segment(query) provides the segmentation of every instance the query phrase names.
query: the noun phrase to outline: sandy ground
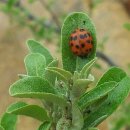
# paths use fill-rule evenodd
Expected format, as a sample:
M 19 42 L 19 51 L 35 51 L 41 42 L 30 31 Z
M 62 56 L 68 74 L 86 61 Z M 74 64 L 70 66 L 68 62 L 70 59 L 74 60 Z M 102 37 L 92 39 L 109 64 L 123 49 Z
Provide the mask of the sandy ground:
M 0 13 L 0 115 L 4 112 L 6 108 L 11 102 L 15 101 L 17 100 L 11 97 L 10 97 L 8 93 L 8 89 L 10 85 L 11 84 L 18 79 L 17 74 L 21 73 L 25 73 L 25 70 L 23 60 L 25 56 L 27 53 L 27 49 L 25 45 L 26 40 L 34 37 L 32 36 L 31 32 L 28 29 L 24 28 L 19 28 L 19 26 L 18 25 L 14 23 L 10 23 L 9 19 L 6 15 L 1 12 Z M 130 32 L 129 32 L 123 28 L 123 24 L 127 22 L 130 22 L 130 18 L 125 11 L 122 5 L 114 0 L 110 0 L 110 1 L 107 0 L 100 4 L 93 10 L 92 17 L 97 29 L 97 33 L 98 41 L 102 41 L 100 40 L 107 34 L 109 38 L 105 47 L 104 53 L 108 55 L 114 61 L 120 66 L 124 68 L 127 72 L 127 64 L 130 63 Z M 36 121 L 30 118 L 21 117 L 18 123 L 18 130 L 34 130 L 36 129 L 39 122 Z M 68 4 L 63 4 L 64 6 L 62 11 L 66 11 L 67 12 L 69 10 L 73 11 L 72 6 L 73 2 L 68 2 L 70 0 L 67 0 L 67 3 Z M 55 44 L 45 44 L 51 51 L 54 55 L 59 56 L 59 54 L 56 54 L 56 48 Z M 39 13 L 42 9 L 38 3 L 37 3 L 33 6 L 28 7 L 33 10 L 34 8 L 35 10 L 35 14 L 39 14 Z M 82 7 L 85 11 L 89 9 L 87 9 L 86 1 L 84 0 L 84 4 L 80 7 L 77 0 L 76 3 L 73 8 L 78 7 L 79 11 Z M 103 122 L 100 126 L 101 130 L 107 130 L 106 122 Z M 96 70 L 95 74 L 96 76 L 101 75 L 102 72 Z M 31 100 L 28 102 L 34 102 L 35 104 L 35 101 Z M 48 13 L 45 14 L 49 17 L 50 17 Z M 59 1 L 59 5 L 63 2 Z M 63 3 L 66 3 L 64 0 Z M 60 12 L 60 8 L 58 11 Z M 42 43 L 44 42 L 43 40 Z

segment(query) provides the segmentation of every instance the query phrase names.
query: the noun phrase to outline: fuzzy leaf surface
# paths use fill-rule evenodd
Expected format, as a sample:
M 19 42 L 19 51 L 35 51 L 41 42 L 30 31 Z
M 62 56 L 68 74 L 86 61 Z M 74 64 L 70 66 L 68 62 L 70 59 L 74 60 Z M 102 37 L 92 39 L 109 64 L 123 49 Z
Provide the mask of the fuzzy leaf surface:
M 121 69 L 117 67 L 113 67 L 111 68 L 106 72 L 105 72 L 98 82 L 97 85 L 97 87 L 102 84 L 106 82 L 114 81 L 115 82 L 120 82 L 126 75 L 126 73 Z
M 51 61 L 52 63 L 53 58 L 49 51 L 47 50 L 49 49 L 47 49 L 38 42 L 33 40 L 28 40 L 27 43 L 28 46 L 30 51 L 33 53 L 39 53 L 43 55 L 44 57 L 45 55 L 46 60 L 46 64 L 48 65 Z
M 42 77 L 44 73 L 46 65 L 46 60 L 44 56 L 38 53 L 33 53 L 28 55 L 24 58 L 26 59 L 24 60 L 27 73 L 29 76 L 38 76 Z
M 83 126 L 84 122 L 83 116 L 77 104 L 75 103 L 73 103 L 72 106 L 72 128 L 69 130 L 81 130 Z
M 96 60 L 96 58 L 93 59 L 84 66 L 80 72 L 81 77 L 84 78 L 87 74 L 90 69 L 91 69 L 94 64 Z
M 16 128 L 17 116 L 13 114 L 5 113 L 4 113 L 2 117 L 0 122 L 1 128 L 2 129 L 3 127 L 3 130 L 16 130 Z
M 9 106 L 7 110 L 7 113 L 18 115 L 23 115 L 31 117 L 43 122 L 46 121 L 50 120 L 45 109 L 39 106 L 35 105 L 29 105 L 23 102 L 19 102 L 15 103 Z
M 97 108 L 97 109 L 89 114 L 85 120 L 84 127 L 84 129 L 91 127 L 94 122 L 99 119 L 105 115 L 107 115 L 107 117 L 102 120 L 103 121 L 105 119 L 114 112 L 121 103 L 125 100 L 128 95 L 130 91 L 130 77 L 126 76 L 127 77 L 124 77 L 112 91 L 108 93 L 108 98 L 98 107 Z M 95 123 L 93 127 L 99 125 L 97 124 L 101 123 L 101 121 L 99 122 L 98 121 L 96 125 Z M 115 77 L 116 79 L 118 78 L 116 77 Z
M 23 98 L 38 98 L 43 99 L 47 101 L 55 103 L 63 106 L 66 105 L 66 100 L 61 97 L 58 96 L 56 91 L 55 90 L 50 84 L 48 81 L 42 78 L 38 77 L 35 77 L 31 76 L 33 77 L 29 77 L 22 79 L 21 79 L 17 81 L 13 84 L 10 87 L 10 88 L 9 92 L 11 96 Z
M 96 101 L 105 96 L 113 89 L 116 87 L 117 83 L 112 81 L 111 82 L 107 82 L 103 84 L 99 85 L 101 86 L 96 87 L 83 95 L 84 96 L 81 96 L 78 102 L 78 106 L 79 105 L 82 111 L 84 109 Z
M 47 69 L 55 71 L 59 73 L 65 77 L 65 78 L 69 80 L 70 78 L 71 80 L 72 74 L 70 72 L 60 68 L 56 67 L 48 67 Z

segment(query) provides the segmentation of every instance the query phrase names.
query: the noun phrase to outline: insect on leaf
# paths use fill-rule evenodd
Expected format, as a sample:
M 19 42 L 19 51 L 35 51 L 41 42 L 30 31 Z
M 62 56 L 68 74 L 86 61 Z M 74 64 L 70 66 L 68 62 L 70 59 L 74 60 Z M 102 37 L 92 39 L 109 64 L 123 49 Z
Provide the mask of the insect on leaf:
M 89 17 L 85 13 L 79 12 L 75 12 L 71 14 L 66 18 L 62 27 L 61 40 L 62 38 L 62 59 L 63 67 L 64 69 L 73 73 L 74 73 L 75 70 L 80 71 L 84 65 L 94 58 L 96 53 L 96 42 L 97 44 L 96 35 L 96 31 L 93 23 Z M 71 33 L 77 29 L 78 28 L 84 29 L 89 31 L 92 36 L 93 41 L 92 39 L 93 48 L 91 54 L 87 57 L 82 58 L 78 57 L 71 52 L 69 44 L 70 37 Z

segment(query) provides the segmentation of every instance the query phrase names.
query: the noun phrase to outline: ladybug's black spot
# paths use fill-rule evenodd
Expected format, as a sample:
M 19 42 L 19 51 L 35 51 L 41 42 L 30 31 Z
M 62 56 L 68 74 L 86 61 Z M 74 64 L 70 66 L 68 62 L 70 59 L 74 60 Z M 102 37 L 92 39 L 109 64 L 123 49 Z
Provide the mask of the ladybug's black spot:
M 91 52 L 92 49 L 90 47 L 89 51 Z
M 84 35 L 80 34 L 80 38 L 83 39 L 84 39 Z
M 86 31 L 84 29 L 80 29 L 81 32 Z
M 73 39 L 72 35 L 70 38 L 71 42 Z
M 73 43 L 69 44 L 72 46 L 73 46 Z
M 91 41 L 89 40 L 87 40 L 86 43 L 91 43 Z
M 83 44 L 82 42 L 81 47 L 84 48 L 85 46 L 84 42 Z
M 75 36 L 74 35 L 73 40 L 77 40 L 77 36 Z
M 79 45 L 74 46 L 78 49 L 79 49 Z
M 89 36 L 86 34 L 84 34 L 84 38 L 87 38 Z

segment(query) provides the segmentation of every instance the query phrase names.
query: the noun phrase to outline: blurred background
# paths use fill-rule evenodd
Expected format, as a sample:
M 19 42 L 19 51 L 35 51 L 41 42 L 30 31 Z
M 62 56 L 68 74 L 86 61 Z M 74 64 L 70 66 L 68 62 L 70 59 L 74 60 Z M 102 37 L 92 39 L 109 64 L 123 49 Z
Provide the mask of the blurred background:
M 61 60 L 60 53 L 60 31 L 64 18 L 70 13 L 74 11 L 82 11 L 88 14 L 91 18 L 95 24 L 97 31 L 98 46 L 97 51 L 98 61 L 95 66 L 92 73 L 96 76 L 96 80 L 111 66 L 115 65 L 121 67 L 130 75 L 130 0 L 55 0 L 0 0 L 0 115 L 5 111 L 7 106 L 14 101 L 18 100 L 20 99 L 15 99 L 9 96 L 8 91 L 9 87 L 12 83 L 18 79 L 17 74 L 21 73 L 25 73 L 25 69 L 23 59 L 28 52 L 25 42 L 26 44 L 27 39 L 34 39 L 39 41 L 50 50 L 53 55 Z M 124 102 L 120 108 L 110 118 L 105 121 L 99 126 L 100 130 L 130 130 L 130 98 L 125 102 Z M 17 130 L 33 130 L 37 129 L 39 122 L 30 118 L 21 116 L 18 122 Z M 37 103 L 35 101 L 31 100 L 26 101 L 33 103 Z

